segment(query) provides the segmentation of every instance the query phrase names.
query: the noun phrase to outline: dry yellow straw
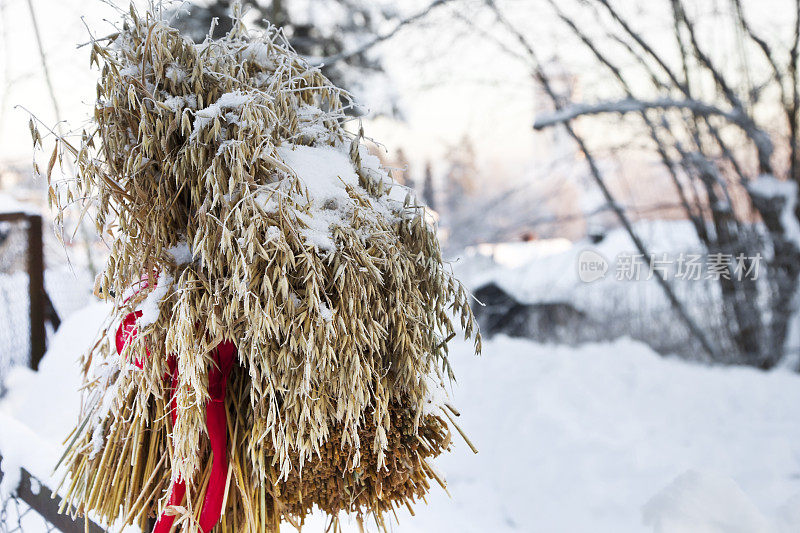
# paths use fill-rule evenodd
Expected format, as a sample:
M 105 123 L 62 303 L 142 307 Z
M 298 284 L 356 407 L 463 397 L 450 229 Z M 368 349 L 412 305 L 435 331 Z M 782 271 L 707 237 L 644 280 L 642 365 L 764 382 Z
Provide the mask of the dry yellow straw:
M 350 97 L 292 51 L 279 32 L 251 33 L 244 27 L 237 7 L 229 35 L 196 45 L 169 26 L 156 7 L 143 14 L 130 7 L 113 35 L 92 44 L 91 59 L 101 70 L 93 128 L 82 133 L 79 144 L 57 137 L 47 175 L 67 156 L 79 171 L 72 184 L 51 180 L 50 198 L 60 215 L 76 201 L 95 219 L 99 233 L 110 237 L 110 257 L 95 289 L 115 303 L 109 330 L 85 357 L 86 397 L 83 416 L 63 460 L 70 477 L 64 505 L 114 521 L 141 524 L 164 508 L 171 479 L 178 475 L 187 481 L 187 497 L 179 521 L 181 530 L 193 531 L 210 475 L 205 415 L 212 350 L 225 340 L 235 344 L 238 358 L 227 384 L 228 469 L 221 531 L 276 531 L 282 519 L 301 526 L 307 514 L 318 508 L 335 518 L 342 511 L 386 525 L 384 514 L 423 498 L 433 481 L 446 486 L 430 461 L 450 447 L 452 426 L 472 445 L 444 407 L 444 385 L 452 376 L 446 343 L 455 336 L 457 322 L 480 351 L 480 339 L 464 289 L 443 264 L 435 232 L 411 194 L 396 184 L 362 142 L 363 135 L 344 128 Z M 120 320 L 138 310 L 137 336 L 118 355 L 114 335 Z M 170 356 L 175 360 L 177 419 L 172 424 Z M 33 123 L 34 145 L 41 148 L 41 134 Z

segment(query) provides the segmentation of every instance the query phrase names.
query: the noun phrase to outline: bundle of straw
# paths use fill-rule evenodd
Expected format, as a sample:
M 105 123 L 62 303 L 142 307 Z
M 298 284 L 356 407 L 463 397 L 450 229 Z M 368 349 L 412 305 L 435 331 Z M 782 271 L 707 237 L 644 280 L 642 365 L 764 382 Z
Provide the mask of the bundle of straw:
M 78 168 L 73 187 L 51 182 L 51 199 L 62 211 L 78 197 L 95 213 L 98 231 L 113 237 L 108 263 L 98 282 L 98 291 L 116 303 L 107 332 L 85 357 L 86 397 L 82 418 L 65 451 L 65 503 L 76 513 L 92 512 L 109 523 L 140 524 L 162 513 L 174 517 L 173 529 L 200 531 L 202 501 L 210 490 L 213 453 L 206 418 L 210 398 L 209 376 L 220 364 L 214 354 L 232 344 L 237 357 L 223 386 L 227 463 L 218 532 L 277 531 L 282 520 L 299 526 L 315 506 L 335 519 L 341 511 L 385 525 L 384 514 L 425 496 L 433 481 L 445 485 L 430 461 L 450 447 L 455 410 L 444 401 L 443 385 L 452 378 L 446 344 L 455 334 L 453 315 L 480 351 L 480 339 L 464 288 L 446 271 L 433 228 L 426 222 L 424 210 L 396 184 L 356 136 L 344 130 L 349 97 L 293 52 L 274 27 L 259 35 L 246 31 L 237 8 L 229 35 L 196 45 L 170 27 L 156 8 L 140 15 L 132 6 L 115 34 L 92 43 L 91 60 L 101 68 L 93 130 L 84 132 L 79 145 L 60 137 L 47 173 L 65 153 Z M 170 486 L 185 483 L 185 498 L 169 501 Z M 41 145 L 38 127 L 32 127 L 35 144 Z

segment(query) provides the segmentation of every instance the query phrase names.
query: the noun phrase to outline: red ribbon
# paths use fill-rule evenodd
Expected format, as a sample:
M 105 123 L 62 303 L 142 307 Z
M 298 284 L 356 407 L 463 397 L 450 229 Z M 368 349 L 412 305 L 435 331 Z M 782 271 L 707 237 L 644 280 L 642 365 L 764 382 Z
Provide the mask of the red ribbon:
M 210 398 L 206 406 L 206 423 L 213 456 L 210 477 L 199 521 L 201 530 L 208 533 L 217 523 L 221 515 L 228 468 L 227 455 L 227 415 L 225 405 L 225 397 L 227 382 L 235 358 L 236 348 L 232 343 L 227 341 L 220 344 L 213 352 L 214 365 L 209 370 L 209 385 L 208 389 Z
M 206 423 L 212 455 L 212 463 L 210 477 L 199 520 L 201 531 L 207 533 L 217 524 L 221 515 L 228 468 L 227 455 L 227 415 L 225 407 L 225 396 L 228 378 L 235 359 L 236 349 L 233 343 L 225 341 L 212 351 L 213 364 L 208 373 L 209 383 L 208 391 L 210 397 L 206 407 Z M 135 339 L 138 333 L 136 319 L 142 315 L 142 311 L 134 311 L 124 318 L 117 331 L 115 341 L 118 354 Z M 164 379 L 170 378 L 170 409 L 173 428 L 178 414 L 176 394 L 178 379 L 177 359 L 171 354 L 168 359 L 169 372 Z M 173 480 L 167 506 L 179 506 L 183 501 L 186 491 L 186 482 L 178 476 Z M 170 533 L 175 519 L 175 515 L 167 515 L 165 510 L 159 518 L 152 533 Z M 139 368 L 143 368 L 143 360 L 136 359 L 132 362 Z M 146 355 L 149 356 L 149 350 L 145 349 Z
M 177 362 L 174 355 L 170 355 L 168 359 L 169 375 L 164 377 L 170 377 L 171 382 L 170 393 L 170 411 L 172 423 L 174 429 L 177 418 L 177 403 L 176 392 L 178 384 L 178 377 Z M 170 495 L 167 502 L 167 506 L 180 506 L 185 496 L 186 488 L 185 481 L 179 476 L 172 480 L 172 484 L 170 490 Z M 153 533 L 169 533 L 175 520 L 175 515 L 168 515 L 164 511 L 156 523 L 154 527 Z M 141 368 L 141 361 L 135 361 L 134 363 Z

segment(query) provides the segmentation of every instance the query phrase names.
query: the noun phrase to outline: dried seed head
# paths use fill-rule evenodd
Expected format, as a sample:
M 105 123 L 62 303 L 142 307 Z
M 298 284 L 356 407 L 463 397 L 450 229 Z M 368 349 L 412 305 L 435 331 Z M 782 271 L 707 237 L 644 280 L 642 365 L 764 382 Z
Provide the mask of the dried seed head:
M 349 96 L 294 53 L 279 32 L 249 33 L 238 18 L 228 36 L 194 46 L 151 11 L 141 16 L 132 8 L 115 36 L 92 47 L 92 60 L 101 65 L 94 129 L 73 154 L 79 175 L 65 199 L 51 184 L 51 201 L 65 209 L 72 195 L 91 198 L 102 233 L 116 236 L 98 291 L 116 297 L 113 325 L 138 305 L 147 305 L 149 316 L 139 324 L 139 339 L 118 358 L 112 342 L 100 342 L 90 354 L 112 370 L 94 385 L 99 396 L 113 395 L 119 409 L 103 412 L 97 402 L 87 404 L 88 430 L 68 455 L 74 476 L 91 471 L 104 480 L 114 469 L 89 457 L 94 428 L 106 436 L 101 453 L 142 467 L 126 482 L 131 490 L 151 490 L 143 483 L 148 477 L 167 478 L 176 470 L 200 495 L 208 452 L 203 438 L 211 350 L 223 339 L 236 343 L 239 361 L 230 381 L 231 459 L 243 470 L 234 474 L 237 487 L 227 504 L 241 525 L 268 499 L 277 518 L 303 517 L 315 503 L 327 512 L 385 512 L 426 493 L 429 479 L 441 481 L 425 461 L 449 447 L 448 422 L 424 410 L 438 376 L 452 377 L 445 338 L 454 333 L 448 306 L 480 348 L 480 339 L 464 288 L 445 270 L 433 228 L 362 143 L 363 131 L 354 136 L 344 128 Z M 94 502 L 88 487 L 73 496 L 110 519 L 141 516 L 153 500 Z M 142 434 L 149 420 L 153 423 L 147 454 L 169 451 L 169 462 L 136 462 L 125 432 Z M 179 378 L 175 395 L 180 413 L 173 428 L 164 410 L 171 395 L 166 362 L 168 354 L 176 356 Z M 274 491 L 257 503 L 246 492 L 253 486 Z M 132 353 L 144 362 L 143 372 L 133 371 L 127 362 Z M 335 169 L 321 186 L 314 168 Z M 140 293 L 126 300 L 143 277 L 149 280 Z M 37 130 L 31 127 L 34 144 L 42 142 Z

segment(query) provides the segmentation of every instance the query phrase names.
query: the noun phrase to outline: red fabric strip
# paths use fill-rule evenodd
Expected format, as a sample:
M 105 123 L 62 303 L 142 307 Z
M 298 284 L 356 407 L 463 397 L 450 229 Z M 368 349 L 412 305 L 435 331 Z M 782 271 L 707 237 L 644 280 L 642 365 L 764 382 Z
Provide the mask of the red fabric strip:
M 225 405 L 225 396 L 228 378 L 234 362 L 236 350 L 234 345 L 229 342 L 224 342 L 217 347 L 213 354 L 214 363 L 209 370 L 209 401 L 206 407 L 206 423 L 213 456 L 209 482 L 199 520 L 200 528 L 204 533 L 208 533 L 218 522 L 221 515 L 228 467 L 227 454 L 227 415 Z
M 201 531 L 208 533 L 217 524 L 221 515 L 228 467 L 227 454 L 227 415 L 225 405 L 225 396 L 228 378 L 235 360 L 236 349 L 233 343 L 225 341 L 212 352 L 213 364 L 209 370 L 209 400 L 206 406 L 206 422 L 212 454 L 212 464 L 210 477 L 199 520 Z M 138 334 L 136 319 L 142 315 L 142 311 L 134 311 L 125 317 L 118 328 L 115 340 L 117 353 L 121 354 L 125 347 L 133 341 Z M 169 373 L 163 378 L 171 380 L 170 395 L 170 411 L 173 429 L 177 418 L 177 405 L 176 392 L 178 384 L 178 375 L 177 362 L 174 355 L 170 355 L 168 361 Z M 186 491 L 186 482 L 179 477 L 173 480 L 167 506 L 178 506 L 182 504 Z M 174 523 L 175 515 L 161 514 L 152 533 L 169 533 Z M 132 363 L 143 369 L 143 360 L 136 359 Z M 151 355 L 145 347 L 146 356 Z
M 134 311 L 126 316 L 121 323 L 116 333 L 115 341 L 117 353 L 121 354 L 125 346 L 133 342 L 138 333 L 138 329 L 136 325 L 136 319 L 142 315 L 142 311 Z M 139 369 L 143 368 L 143 361 L 139 359 L 135 359 L 132 361 Z M 147 356 L 150 352 L 146 350 Z
M 171 390 L 170 411 L 173 429 L 177 418 L 177 399 L 175 393 L 177 389 L 178 381 L 177 361 L 173 354 L 168 358 L 169 376 L 171 376 Z M 179 477 L 172 481 L 167 506 L 178 506 L 182 504 L 186 490 L 186 483 Z M 169 533 L 175 520 L 175 516 L 162 513 L 154 527 L 153 533 Z

